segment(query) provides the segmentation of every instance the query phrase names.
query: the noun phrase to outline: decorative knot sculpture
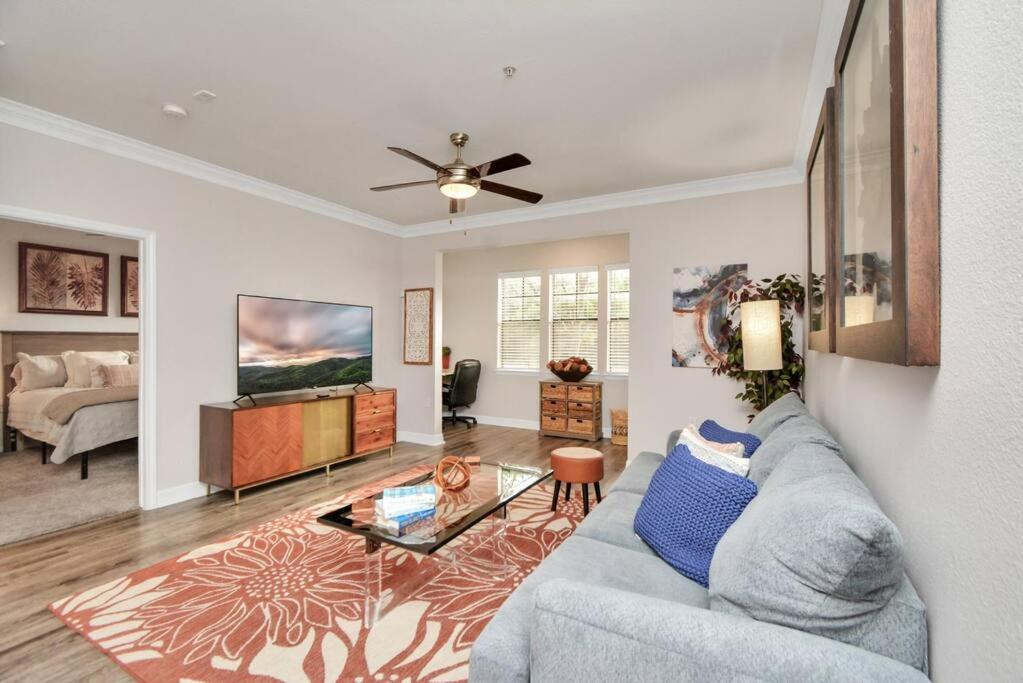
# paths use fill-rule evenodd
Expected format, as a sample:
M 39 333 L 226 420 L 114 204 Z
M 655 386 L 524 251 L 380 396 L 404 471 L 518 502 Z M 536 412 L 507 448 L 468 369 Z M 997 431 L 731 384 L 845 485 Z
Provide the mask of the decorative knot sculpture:
M 460 491 L 469 485 L 471 474 L 470 464 L 457 456 L 447 455 L 440 460 L 436 468 L 434 478 L 435 484 L 445 491 L 450 492 Z

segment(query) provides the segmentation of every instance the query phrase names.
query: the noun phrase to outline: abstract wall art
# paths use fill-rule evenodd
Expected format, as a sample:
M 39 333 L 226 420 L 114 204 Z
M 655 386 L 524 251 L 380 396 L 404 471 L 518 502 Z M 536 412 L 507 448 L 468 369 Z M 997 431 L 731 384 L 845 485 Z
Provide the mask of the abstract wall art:
M 19 312 L 28 313 L 67 314 L 106 316 L 108 300 L 108 254 L 36 244 L 19 243 Z
M 728 316 L 728 293 L 742 287 L 747 281 L 747 264 L 732 264 L 719 266 L 702 266 L 675 268 L 673 272 L 672 321 L 672 367 L 715 367 L 723 359 L 726 348 L 720 334 L 721 327 Z

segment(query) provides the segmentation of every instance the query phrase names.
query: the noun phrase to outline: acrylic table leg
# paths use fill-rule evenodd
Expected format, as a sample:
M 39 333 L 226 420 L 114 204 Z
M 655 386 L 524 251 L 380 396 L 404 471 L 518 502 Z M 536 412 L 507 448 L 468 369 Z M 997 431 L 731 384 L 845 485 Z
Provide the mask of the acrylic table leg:
M 367 538 L 365 542 L 364 601 L 364 624 L 366 628 L 371 628 L 381 616 L 382 568 L 382 560 L 383 554 L 380 550 L 381 544 L 377 541 Z

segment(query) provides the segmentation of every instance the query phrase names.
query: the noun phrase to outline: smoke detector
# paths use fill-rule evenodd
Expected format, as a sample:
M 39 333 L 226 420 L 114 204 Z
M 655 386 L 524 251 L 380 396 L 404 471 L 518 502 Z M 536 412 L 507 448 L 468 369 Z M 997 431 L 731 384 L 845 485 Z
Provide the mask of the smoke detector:
M 162 112 L 166 115 L 173 118 L 184 119 L 188 117 L 188 111 L 179 105 L 172 103 L 165 103 L 162 108 Z

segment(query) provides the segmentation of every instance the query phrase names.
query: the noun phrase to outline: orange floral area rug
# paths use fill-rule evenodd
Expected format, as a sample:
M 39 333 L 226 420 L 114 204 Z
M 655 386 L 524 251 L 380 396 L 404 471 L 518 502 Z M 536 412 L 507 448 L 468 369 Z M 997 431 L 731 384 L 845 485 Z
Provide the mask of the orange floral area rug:
M 573 532 L 582 518 L 581 498 L 559 503 L 557 513 L 550 511 L 551 490 L 546 483 L 532 488 L 508 505 L 508 522 L 503 538 L 504 555 L 515 568 L 498 579 L 485 572 L 455 571 L 442 558 L 419 556 L 386 544 L 382 548 L 382 573 L 400 573 L 409 562 L 419 563 L 428 578 L 369 629 L 363 627 L 366 566 L 363 538 L 316 522 L 319 515 L 431 470 L 423 465 L 307 509 L 274 520 L 53 603 L 50 610 L 139 681 L 281 681 L 292 682 L 459 681 L 467 679 L 469 651 L 480 632 L 521 580 Z M 462 535 L 486 533 L 484 521 Z

